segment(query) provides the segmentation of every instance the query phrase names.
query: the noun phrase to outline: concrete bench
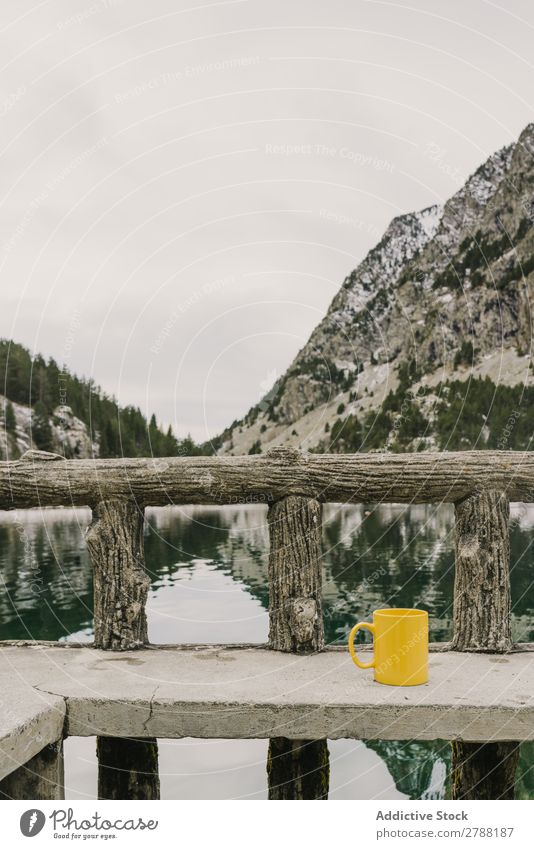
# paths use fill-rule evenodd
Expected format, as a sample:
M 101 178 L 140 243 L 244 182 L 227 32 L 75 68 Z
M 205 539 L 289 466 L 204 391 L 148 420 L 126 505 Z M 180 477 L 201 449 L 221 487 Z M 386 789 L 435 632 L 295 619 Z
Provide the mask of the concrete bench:
M 373 682 L 372 671 L 357 671 L 345 651 L 332 649 L 307 657 L 252 647 L 157 647 L 115 654 L 90 648 L 33 646 L 28 647 L 7 646 L 0 651 L 0 685 L 4 703 L 0 747 L 3 775 L 33 755 L 40 747 L 59 738 L 64 727 L 65 735 L 153 738 L 201 737 L 206 738 L 337 738 L 489 741 L 534 739 L 534 653 L 527 651 L 503 655 L 445 652 L 430 653 L 430 683 L 415 688 L 387 687 Z

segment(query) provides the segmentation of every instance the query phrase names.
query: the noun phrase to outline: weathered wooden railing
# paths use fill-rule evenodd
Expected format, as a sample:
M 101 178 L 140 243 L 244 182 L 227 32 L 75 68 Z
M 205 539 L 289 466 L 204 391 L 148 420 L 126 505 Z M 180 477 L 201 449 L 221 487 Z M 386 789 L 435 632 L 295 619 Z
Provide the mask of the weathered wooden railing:
M 149 583 L 144 567 L 143 536 L 144 507 L 171 504 L 269 504 L 270 543 L 269 574 L 269 649 L 282 652 L 314 655 L 325 649 L 321 601 L 321 504 L 327 502 L 455 503 L 456 515 L 456 564 L 453 635 L 451 644 L 440 649 L 501 654 L 512 651 L 508 527 L 510 501 L 534 502 L 534 453 L 500 452 L 328 455 L 305 455 L 293 449 L 277 448 L 261 456 L 68 461 L 55 455 L 32 451 L 18 461 L 0 463 L 0 510 L 66 505 L 91 507 L 94 517 L 86 539 L 94 570 L 94 648 L 118 653 L 148 646 L 145 608 Z M 506 798 L 512 796 L 520 743 L 500 738 L 493 743 L 467 736 L 468 742 L 453 739 L 453 793 L 456 798 Z M 98 735 L 99 798 L 158 798 L 157 739 L 145 735 L 142 740 Z M 327 798 L 328 789 L 328 751 L 326 739 L 304 739 L 287 736 L 270 736 L 268 766 L 270 798 Z M 6 798 L 60 798 L 63 789 L 61 738 L 0 781 L 0 793 Z

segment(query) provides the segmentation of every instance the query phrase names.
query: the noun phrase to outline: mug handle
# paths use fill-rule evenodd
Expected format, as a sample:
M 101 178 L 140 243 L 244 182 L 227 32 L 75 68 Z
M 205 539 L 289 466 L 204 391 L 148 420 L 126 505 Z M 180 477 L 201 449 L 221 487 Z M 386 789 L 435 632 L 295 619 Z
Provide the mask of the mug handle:
M 363 622 L 355 625 L 350 632 L 348 644 L 350 653 L 353 661 L 359 668 L 364 669 L 375 667 L 375 657 L 370 662 L 366 663 L 361 662 L 357 656 L 354 645 L 354 640 L 357 633 L 360 629 L 367 629 L 375 636 L 375 625 L 370 623 Z

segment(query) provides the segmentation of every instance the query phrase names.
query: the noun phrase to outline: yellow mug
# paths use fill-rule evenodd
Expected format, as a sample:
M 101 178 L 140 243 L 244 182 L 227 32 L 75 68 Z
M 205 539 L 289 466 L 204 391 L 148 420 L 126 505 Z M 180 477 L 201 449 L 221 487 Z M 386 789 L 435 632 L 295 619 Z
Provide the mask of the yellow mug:
M 356 624 L 352 629 L 349 636 L 349 650 L 354 663 L 361 669 L 374 668 L 374 680 L 383 684 L 401 686 L 411 686 L 423 684 L 428 681 L 428 612 L 417 609 L 380 609 L 373 612 L 373 624 L 364 622 Z M 368 629 L 374 636 L 374 655 L 370 662 L 364 663 L 357 657 L 354 645 L 355 636 L 360 629 Z

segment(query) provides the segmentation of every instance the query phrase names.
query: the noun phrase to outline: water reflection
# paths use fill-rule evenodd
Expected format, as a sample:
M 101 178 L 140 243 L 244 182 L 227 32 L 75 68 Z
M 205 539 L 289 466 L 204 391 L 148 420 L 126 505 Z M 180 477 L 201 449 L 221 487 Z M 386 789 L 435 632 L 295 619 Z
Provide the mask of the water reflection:
M 254 506 L 218 508 L 164 508 L 147 510 L 146 559 L 151 581 L 148 610 L 150 640 L 157 643 L 188 642 L 265 642 L 268 628 L 267 533 L 265 507 Z M 326 639 L 331 643 L 343 643 L 353 622 L 370 617 L 372 610 L 381 606 L 424 607 L 430 611 L 431 637 L 436 641 L 450 638 L 453 582 L 453 512 L 451 507 L 383 505 L 379 507 L 328 505 L 324 511 L 324 608 Z M 84 542 L 84 532 L 90 520 L 90 511 L 64 509 L 0 514 L 0 575 L 4 585 L 0 598 L 0 639 L 90 639 L 92 632 L 92 572 Z M 344 792 L 365 793 L 356 773 L 367 772 L 371 756 L 387 767 L 372 795 L 388 794 L 413 798 L 441 798 L 448 793 L 449 746 L 440 742 L 428 743 L 377 741 L 364 746 L 353 741 L 337 741 L 331 748 L 339 753 L 332 771 L 332 797 L 343 798 Z M 511 531 L 513 622 L 515 640 L 534 641 L 533 607 L 530 556 L 534 522 L 533 510 L 515 507 Z M 534 797 L 532 746 L 523 746 L 519 792 L 525 799 Z M 201 763 L 201 752 L 218 752 L 209 741 L 194 742 Z M 347 775 L 347 753 L 356 749 L 360 752 L 351 775 Z M 264 787 L 264 763 L 257 763 L 255 782 Z M 168 793 L 186 792 L 174 778 Z M 220 744 L 223 761 L 232 747 Z M 215 779 L 207 795 L 219 793 Z M 386 790 L 394 780 L 396 791 Z M 241 755 L 248 743 L 242 741 Z
M 152 640 L 156 642 L 265 641 L 267 632 L 266 612 L 268 603 L 267 564 L 268 539 L 265 508 L 258 506 L 242 508 L 164 508 L 147 510 L 146 562 L 152 580 L 148 614 Z M 369 615 L 378 606 L 425 607 L 431 614 L 431 638 L 440 641 L 450 638 L 453 588 L 453 513 L 449 506 L 377 507 L 328 505 L 324 511 L 324 608 L 326 636 L 329 643 L 344 642 L 352 623 Z M 90 638 L 92 625 L 92 573 L 83 537 L 90 518 L 89 510 L 42 510 L 0 514 L 0 574 L 5 586 L 0 599 L 0 639 L 60 639 L 73 635 Z M 519 641 L 534 641 L 534 594 L 531 590 L 531 547 L 534 515 L 517 512 L 511 530 L 514 637 Z
M 83 632 L 88 640 L 92 633 L 92 571 L 84 541 L 84 532 L 90 520 L 90 510 L 54 509 L 0 513 L 0 577 L 2 581 L 2 592 L 0 596 L 0 639 L 35 639 L 56 640 L 76 632 Z

